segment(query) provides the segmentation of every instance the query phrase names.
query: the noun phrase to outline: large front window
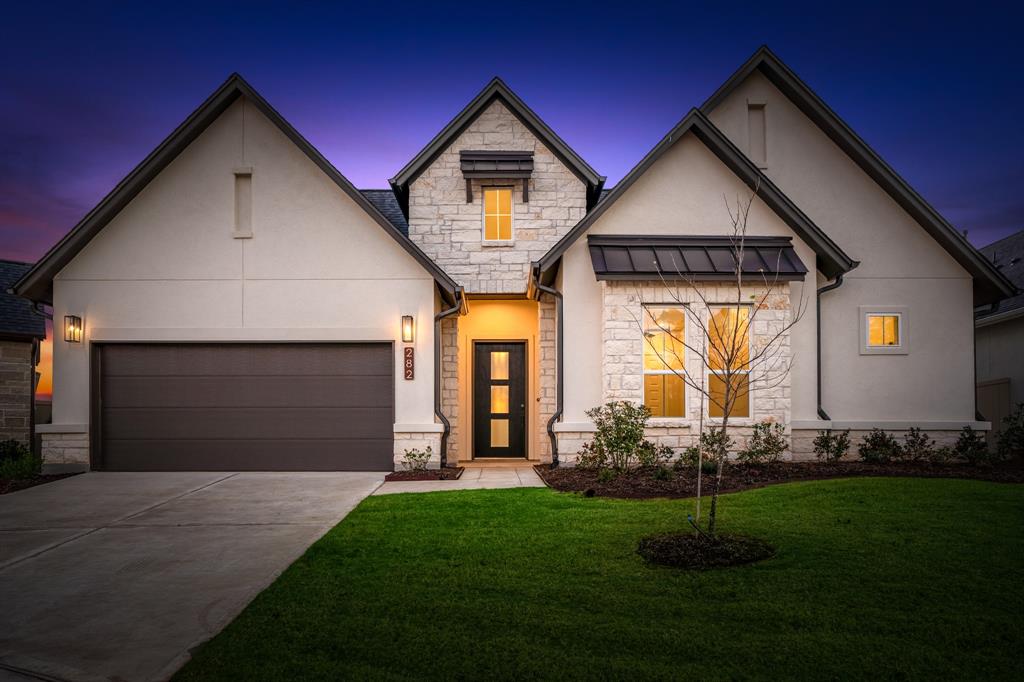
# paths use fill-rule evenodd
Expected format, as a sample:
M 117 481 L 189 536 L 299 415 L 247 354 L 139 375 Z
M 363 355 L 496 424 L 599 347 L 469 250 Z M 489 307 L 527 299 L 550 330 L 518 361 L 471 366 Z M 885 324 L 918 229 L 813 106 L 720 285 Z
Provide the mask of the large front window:
M 510 241 L 512 237 L 512 188 L 484 188 L 484 241 Z
M 650 306 L 644 308 L 644 341 L 643 362 L 644 384 L 644 403 L 655 417 L 685 417 L 684 400 L 685 391 L 682 376 L 684 368 L 684 309 L 677 307 L 660 307 Z
M 728 410 L 729 418 L 750 417 L 749 376 L 749 307 L 729 307 L 713 308 L 708 330 L 711 343 L 707 359 L 711 370 L 709 378 L 708 392 L 710 397 L 709 406 L 709 416 L 722 418 Z

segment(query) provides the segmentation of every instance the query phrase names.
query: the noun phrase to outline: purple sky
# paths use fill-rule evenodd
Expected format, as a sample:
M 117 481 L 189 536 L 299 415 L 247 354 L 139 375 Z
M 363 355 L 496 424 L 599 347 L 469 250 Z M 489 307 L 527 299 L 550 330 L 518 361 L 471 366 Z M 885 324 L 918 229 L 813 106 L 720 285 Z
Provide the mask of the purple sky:
M 767 43 L 906 179 L 977 245 L 985 244 L 1024 227 L 1024 127 L 1016 119 L 1024 109 L 1024 84 L 1018 55 L 1020 11 L 977 3 L 902 9 L 892 2 L 821 9 L 819 3 L 785 6 L 777 2 L 709 9 L 709 3 L 458 4 L 431 3 L 291 3 L 284 9 L 251 1 L 230 6 L 177 2 L 162 9 L 149 3 L 77 3 L 63 7 L 37 2 L 6 8 L 0 30 L 0 257 L 34 260 L 44 253 L 233 71 L 239 71 L 359 188 L 381 188 L 494 75 L 501 75 L 556 131 L 614 185 L 688 109 L 699 104 L 762 43 Z

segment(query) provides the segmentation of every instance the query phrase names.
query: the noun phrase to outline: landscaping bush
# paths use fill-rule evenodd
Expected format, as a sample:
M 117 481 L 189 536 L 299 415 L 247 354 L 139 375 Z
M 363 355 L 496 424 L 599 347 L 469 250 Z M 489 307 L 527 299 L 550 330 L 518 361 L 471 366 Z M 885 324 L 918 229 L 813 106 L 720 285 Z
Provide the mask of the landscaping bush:
M 428 445 L 425 450 L 413 449 L 405 449 L 401 463 L 405 470 L 410 471 L 422 472 L 426 470 L 432 454 L 432 448 Z
M 992 464 L 993 457 L 983 436 L 969 426 L 964 426 L 959 435 L 954 448 L 955 454 L 973 466 Z
M 863 462 L 877 464 L 887 464 L 902 457 L 902 449 L 895 437 L 879 428 L 874 428 L 863 438 L 859 448 L 859 454 Z
M 1000 457 L 1005 459 L 1024 456 L 1024 403 L 1018 403 L 1013 412 L 1003 420 L 997 442 L 997 451 Z
M 621 472 L 639 466 L 661 466 L 672 454 L 671 449 L 645 440 L 644 436 L 646 424 L 651 415 L 650 411 L 646 406 L 628 401 L 614 401 L 587 411 L 596 428 L 594 438 L 582 446 L 576 465 L 585 468 L 608 468 Z
M 928 434 L 923 432 L 918 428 L 912 426 L 904 437 L 904 445 L 902 446 L 901 453 L 902 458 L 908 461 L 920 461 L 932 458 L 930 457 L 935 444 L 934 440 L 929 438 Z
M 932 464 L 938 465 L 947 463 L 954 459 L 955 455 L 953 448 L 947 445 L 944 445 L 937 448 L 933 448 L 927 455 L 927 460 Z
M 0 441 L 0 478 L 13 479 L 21 479 L 30 478 L 40 474 L 42 463 L 41 458 L 33 454 L 27 446 L 15 440 Z
M 849 452 L 850 444 L 850 430 L 848 429 L 835 433 L 830 429 L 819 431 L 813 442 L 815 452 L 818 459 L 830 463 L 834 463 L 839 461 Z
M 771 463 L 779 461 L 781 455 L 789 446 L 783 425 L 775 422 L 766 421 L 754 425 L 752 435 L 748 442 L 747 448 L 740 451 L 737 455 L 738 460 L 745 463 Z

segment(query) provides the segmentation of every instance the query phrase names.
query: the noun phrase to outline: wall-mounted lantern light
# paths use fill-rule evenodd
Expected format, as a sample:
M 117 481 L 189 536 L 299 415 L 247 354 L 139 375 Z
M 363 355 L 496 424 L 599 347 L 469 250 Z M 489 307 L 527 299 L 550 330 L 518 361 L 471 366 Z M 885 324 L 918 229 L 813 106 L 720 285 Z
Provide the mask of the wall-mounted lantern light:
M 414 340 L 414 318 L 410 315 L 402 315 L 402 341 L 406 343 L 412 343 Z
M 83 326 L 81 317 L 72 315 L 68 315 L 64 317 L 64 341 L 72 343 L 82 343 Z

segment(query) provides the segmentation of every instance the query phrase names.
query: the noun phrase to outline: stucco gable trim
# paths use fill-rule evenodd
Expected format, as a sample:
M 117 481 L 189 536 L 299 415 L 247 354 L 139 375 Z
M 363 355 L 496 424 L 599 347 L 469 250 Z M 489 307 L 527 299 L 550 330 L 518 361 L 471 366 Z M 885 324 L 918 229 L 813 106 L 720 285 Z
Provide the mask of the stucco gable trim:
M 792 102 L 947 251 L 974 279 L 974 306 L 990 303 L 1014 294 L 1015 286 L 968 242 L 966 238 L 947 221 L 902 178 L 815 93 L 766 46 L 762 46 L 720 87 L 701 105 L 701 111 L 708 114 L 755 71 L 759 71 Z
M 495 78 L 458 114 L 404 167 L 389 181 L 404 212 L 408 218 L 408 186 L 442 153 L 453 143 L 455 139 L 495 101 L 499 101 L 515 116 L 572 172 L 587 185 L 588 207 L 596 203 L 606 178 L 600 175 L 562 139 L 499 78 Z
M 192 113 L 63 238 L 42 257 L 12 288 L 16 294 L 35 301 L 52 303 L 52 278 L 79 253 L 97 233 L 101 230 L 133 199 L 240 97 L 251 102 L 315 164 L 389 235 L 433 276 L 444 298 L 449 302 L 455 302 L 457 284 L 411 240 L 403 234 L 368 200 L 311 144 L 236 72 L 231 76 Z
M 687 133 L 692 133 L 763 201 L 806 243 L 814 250 L 817 256 L 817 269 L 830 278 L 848 272 L 858 265 L 783 193 L 737 148 L 698 109 L 693 109 L 575 226 L 545 254 L 536 266 L 541 276 L 554 271 L 554 267 L 566 250 L 596 222 L 661 156 Z

